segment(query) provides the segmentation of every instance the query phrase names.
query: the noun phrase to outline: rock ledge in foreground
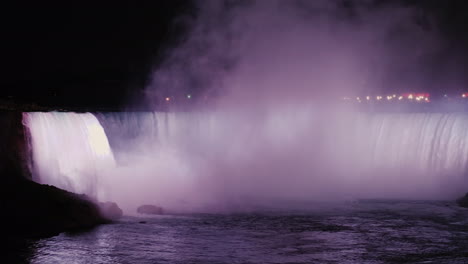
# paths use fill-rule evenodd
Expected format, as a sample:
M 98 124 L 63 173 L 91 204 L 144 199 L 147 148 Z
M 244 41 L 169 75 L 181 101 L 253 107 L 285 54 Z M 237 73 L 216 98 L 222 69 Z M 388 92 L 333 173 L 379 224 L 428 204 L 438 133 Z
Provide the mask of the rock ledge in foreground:
M 1 231 L 9 237 L 24 238 L 40 238 L 54 236 L 62 232 L 75 231 L 94 227 L 100 224 L 109 223 L 110 221 L 101 215 L 98 206 L 93 203 L 87 196 L 75 194 L 52 186 L 39 184 L 28 180 L 21 179 L 8 183 L 0 188 L 0 209 L 3 213 L 0 227 Z

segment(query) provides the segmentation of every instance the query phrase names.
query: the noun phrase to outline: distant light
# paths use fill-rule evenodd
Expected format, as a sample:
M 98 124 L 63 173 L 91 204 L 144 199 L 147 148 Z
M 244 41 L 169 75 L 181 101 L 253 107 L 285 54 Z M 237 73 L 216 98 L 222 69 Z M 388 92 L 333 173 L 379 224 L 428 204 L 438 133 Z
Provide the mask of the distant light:
M 425 100 L 427 102 L 429 102 L 429 98 L 426 97 Z
M 403 98 L 403 96 L 399 96 L 398 99 L 398 100 L 402 100 Z
M 448 97 L 448 95 L 446 94 L 444 94 L 444 97 Z
M 189 94 L 187 95 L 187 99 L 191 99 L 192 96 Z
M 370 100 L 370 96 L 366 96 L 366 100 Z
M 360 97 L 356 97 L 357 100 L 360 101 Z
M 465 98 L 466 96 L 466 94 L 462 94 L 462 97 Z
M 391 97 L 396 98 L 396 94 L 392 94 L 394 95 Z
M 413 99 L 413 95 L 411 94 L 409 94 L 408 97 L 408 99 Z
M 165 100 L 166 101 L 170 101 L 171 100 L 170 97 L 166 97 Z

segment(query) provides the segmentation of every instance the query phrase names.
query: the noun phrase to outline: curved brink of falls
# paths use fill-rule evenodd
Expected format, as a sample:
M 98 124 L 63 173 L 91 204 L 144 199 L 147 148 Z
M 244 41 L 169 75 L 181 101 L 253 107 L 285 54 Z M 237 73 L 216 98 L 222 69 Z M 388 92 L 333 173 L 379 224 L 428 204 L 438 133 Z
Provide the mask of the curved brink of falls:
M 284 198 L 305 199 L 346 197 L 369 198 L 450 198 L 467 189 L 466 173 L 468 157 L 468 115 L 461 113 L 406 113 L 390 114 L 350 113 L 322 113 L 308 109 L 282 109 L 249 115 L 231 112 L 181 113 L 101 113 L 96 115 L 71 113 L 28 113 L 25 121 L 31 132 L 36 177 L 42 182 L 73 191 L 96 195 L 109 194 L 110 199 L 122 203 L 128 202 L 133 206 L 144 203 L 168 205 L 198 203 L 241 203 L 258 199 Z

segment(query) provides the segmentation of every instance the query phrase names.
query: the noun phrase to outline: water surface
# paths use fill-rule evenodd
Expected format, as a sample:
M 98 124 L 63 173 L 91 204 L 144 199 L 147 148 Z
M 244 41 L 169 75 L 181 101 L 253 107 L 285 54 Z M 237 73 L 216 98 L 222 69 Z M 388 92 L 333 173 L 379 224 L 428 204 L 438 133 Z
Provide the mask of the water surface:
M 283 210 L 270 210 L 264 209 L 246 213 L 178 215 L 174 216 L 138 217 L 126 217 L 114 224 L 106 225 L 78 234 L 64 234 L 30 243 L 22 253 L 24 258 L 32 263 L 468 263 L 468 210 L 461 208 L 450 202 L 398 201 L 361 201 L 342 204 L 329 204 L 311 205 L 305 209 Z

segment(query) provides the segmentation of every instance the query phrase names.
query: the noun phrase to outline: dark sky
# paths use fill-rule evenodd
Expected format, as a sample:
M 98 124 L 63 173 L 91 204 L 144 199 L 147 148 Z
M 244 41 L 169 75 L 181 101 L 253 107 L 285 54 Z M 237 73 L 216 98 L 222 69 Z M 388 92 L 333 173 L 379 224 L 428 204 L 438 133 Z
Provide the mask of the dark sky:
M 65 1 L 61 4 L 48 4 L 38 1 L 27 4 L 19 3 L 2 8 L 2 39 L 3 45 L 1 57 L 2 74 L 1 85 L 2 89 L 1 96 L 11 96 L 29 101 L 92 105 L 117 105 L 133 89 L 142 88 L 151 66 L 159 60 L 164 49 L 175 41 L 180 31 L 173 23 L 174 18 L 188 10 L 187 1 L 168 0 L 166 1 L 137 1 L 123 4 L 118 2 L 103 4 L 99 0 L 92 4 Z
M 18 100 L 56 105 L 117 106 L 123 104 L 128 96 L 137 94 L 144 86 L 151 68 L 164 57 L 164 52 L 177 42 L 177 37 L 185 30 L 174 23 L 174 19 L 188 13 L 194 13 L 193 6 L 189 1 L 178 0 L 132 1 L 122 3 L 117 1 L 105 3 L 98 1 L 92 4 L 76 1 L 64 1 L 60 4 L 54 3 L 47 4 L 42 1 L 20 2 L 1 7 L 1 25 L 2 39 L 1 60 L 2 73 L 0 97 L 12 96 Z M 420 6 L 424 11 L 436 17 L 437 23 L 449 44 L 459 49 L 468 51 L 468 32 L 467 3 L 463 0 L 408 0 L 407 4 Z M 380 0 L 387 3 L 391 0 Z

